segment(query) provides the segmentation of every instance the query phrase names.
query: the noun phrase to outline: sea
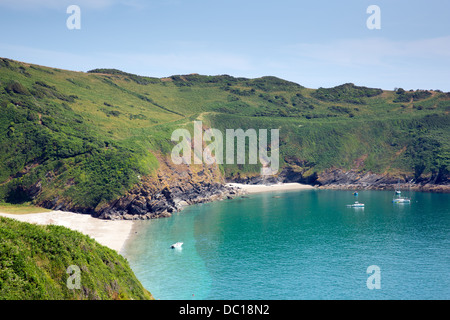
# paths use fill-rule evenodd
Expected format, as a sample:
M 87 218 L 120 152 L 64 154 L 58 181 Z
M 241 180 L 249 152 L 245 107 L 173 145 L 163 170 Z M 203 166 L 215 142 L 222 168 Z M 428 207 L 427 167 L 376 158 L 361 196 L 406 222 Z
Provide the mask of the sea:
M 137 277 L 156 299 L 167 300 L 306 300 L 446 300 L 450 299 L 450 194 L 427 193 L 403 191 L 402 196 L 410 197 L 411 203 L 393 203 L 394 192 L 359 190 L 357 196 L 351 191 L 314 189 L 294 191 L 276 191 L 249 195 L 232 199 L 190 206 L 168 218 L 136 222 L 132 236 L 127 242 L 123 253 Z M 364 208 L 348 207 L 356 201 L 364 204 Z M 170 249 L 175 242 L 183 242 L 181 249 Z

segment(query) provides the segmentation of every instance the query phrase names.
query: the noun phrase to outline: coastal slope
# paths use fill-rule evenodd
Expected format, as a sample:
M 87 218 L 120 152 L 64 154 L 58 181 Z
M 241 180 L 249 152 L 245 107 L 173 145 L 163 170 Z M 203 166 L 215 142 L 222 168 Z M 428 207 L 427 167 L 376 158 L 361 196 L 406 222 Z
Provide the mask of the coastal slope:
M 0 58 L 0 202 L 15 203 L 30 202 L 50 209 L 87 213 L 104 219 L 148 219 L 168 216 L 188 204 L 229 198 L 238 195 L 236 190 L 226 186 L 226 182 L 250 184 L 299 183 L 325 187 L 392 188 L 401 184 L 425 190 L 448 192 L 450 172 L 450 94 L 436 89 L 386 90 L 364 87 L 349 83 L 331 88 L 310 89 L 298 84 L 271 76 L 251 79 L 228 76 L 176 75 L 163 78 L 145 77 L 113 69 L 95 69 L 88 72 L 76 72 Z M 171 162 L 170 155 L 176 143 L 170 138 L 175 129 L 186 129 L 194 136 L 194 121 L 201 121 L 203 132 L 213 127 L 223 133 L 228 129 L 280 129 L 279 149 L 280 167 L 275 177 L 260 177 L 261 164 L 244 163 L 204 164 L 177 166 Z

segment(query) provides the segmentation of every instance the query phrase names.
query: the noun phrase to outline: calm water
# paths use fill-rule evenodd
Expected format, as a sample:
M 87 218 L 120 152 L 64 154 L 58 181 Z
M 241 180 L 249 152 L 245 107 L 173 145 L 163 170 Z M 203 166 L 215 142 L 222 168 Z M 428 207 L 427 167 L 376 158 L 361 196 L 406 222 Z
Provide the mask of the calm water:
M 257 194 L 244 198 L 191 206 L 170 218 L 138 222 L 134 239 L 130 240 L 124 253 L 136 275 L 147 289 L 158 299 L 261 299 L 280 300 L 303 299 L 450 299 L 450 194 L 404 193 L 412 199 L 411 204 L 392 204 L 393 191 L 361 191 L 356 198 L 351 191 L 308 190 Z M 380 267 L 381 288 L 369 290 L 366 283 L 369 276 L 367 268 L 373 265 Z M 364 209 L 345 207 L 356 200 L 365 204 Z M 185 242 L 181 250 L 168 248 L 176 241 Z

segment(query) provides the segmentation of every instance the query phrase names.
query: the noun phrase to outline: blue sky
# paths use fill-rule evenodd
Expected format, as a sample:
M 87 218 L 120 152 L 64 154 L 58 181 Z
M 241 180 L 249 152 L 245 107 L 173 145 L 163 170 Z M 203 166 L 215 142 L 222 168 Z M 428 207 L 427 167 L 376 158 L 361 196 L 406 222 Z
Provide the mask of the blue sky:
M 161 77 L 177 74 L 197 73 L 211 75 L 223 74 L 251 78 L 270 75 L 296 82 L 310 88 L 329 87 L 349 82 L 361 85 L 391 90 L 396 87 L 408 89 L 439 89 L 450 92 L 450 0 L 373 0 L 309 1 L 279 0 L 275 1 L 257 0 L 97 0 L 0 0 L 0 56 L 31 63 L 77 71 L 85 71 L 95 68 L 114 68 L 141 75 Z M 67 7 L 73 3 L 81 8 L 81 30 L 70 30 L 66 27 Z M 381 10 L 381 30 L 369 30 L 365 24 L 370 15 L 365 12 L 369 5 L 378 5 Z

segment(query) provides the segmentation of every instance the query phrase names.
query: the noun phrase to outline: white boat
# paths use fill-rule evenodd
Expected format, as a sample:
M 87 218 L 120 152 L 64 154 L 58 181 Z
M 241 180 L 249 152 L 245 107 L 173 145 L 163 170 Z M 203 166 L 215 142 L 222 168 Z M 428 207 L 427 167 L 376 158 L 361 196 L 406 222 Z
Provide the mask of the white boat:
M 171 248 L 181 248 L 181 247 L 183 244 L 183 242 L 176 242 L 176 243 L 171 245 Z
M 397 186 L 395 188 L 395 193 L 396 195 L 400 195 L 401 194 L 400 187 L 400 179 L 398 179 L 397 184 Z
M 395 203 L 410 203 L 410 199 L 406 198 L 398 197 L 400 198 L 394 198 L 392 202 Z
M 393 199 L 392 202 L 395 203 L 402 203 L 406 204 L 411 203 L 411 200 L 409 198 L 403 197 L 401 196 L 401 192 L 398 187 L 397 189 L 396 187 L 395 194 L 396 195 Z M 407 188 L 410 189 L 409 187 Z M 408 185 L 409 186 L 409 182 Z
M 364 204 L 362 203 L 360 203 L 357 201 L 354 202 L 356 203 L 349 205 L 346 206 L 353 207 L 360 207 L 358 208 L 364 207 Z

